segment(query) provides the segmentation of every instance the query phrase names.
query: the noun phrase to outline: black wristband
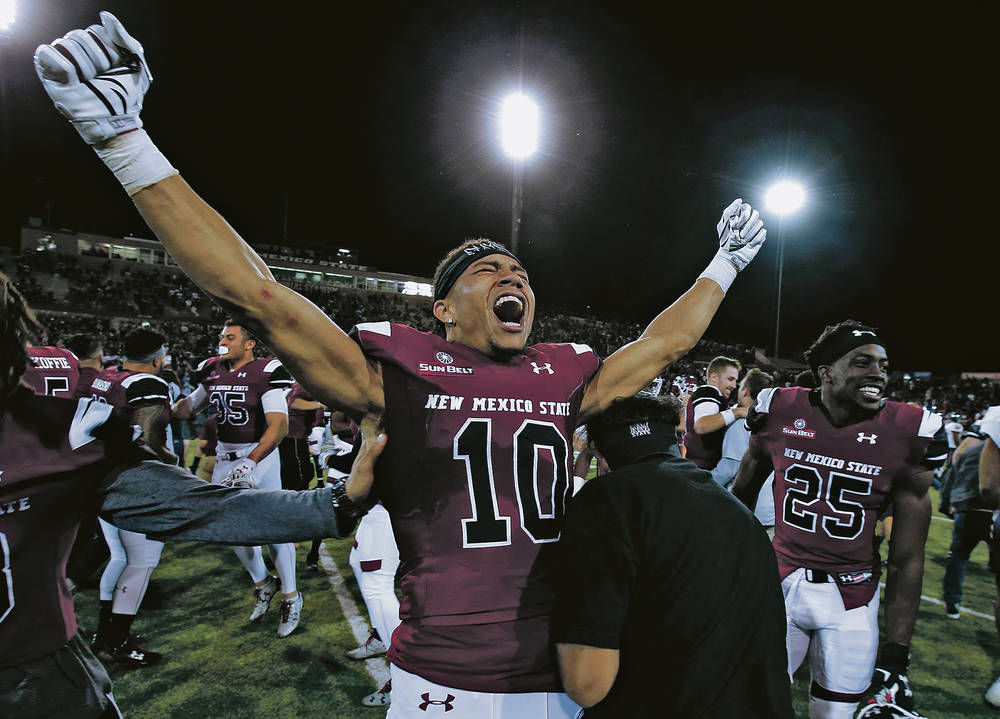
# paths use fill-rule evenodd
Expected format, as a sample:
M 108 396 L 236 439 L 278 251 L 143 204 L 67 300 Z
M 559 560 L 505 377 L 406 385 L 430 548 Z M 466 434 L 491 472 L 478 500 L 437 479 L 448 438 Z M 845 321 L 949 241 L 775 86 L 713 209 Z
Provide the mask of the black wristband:
M 885 642 L 882 646 L 879 655 L 878 666 L 882 668 L 897 674 L 904 675 L 907 673 L 909 661 L 909 646 L 891 642 Z
M 331 500 L 334 508 L 339 514 L 343 514 L 356 521 L 366 513 L 366 510 L 352 501 L 347 495 L 345 482 L 342 480 L 329 485 L 331 489 Z

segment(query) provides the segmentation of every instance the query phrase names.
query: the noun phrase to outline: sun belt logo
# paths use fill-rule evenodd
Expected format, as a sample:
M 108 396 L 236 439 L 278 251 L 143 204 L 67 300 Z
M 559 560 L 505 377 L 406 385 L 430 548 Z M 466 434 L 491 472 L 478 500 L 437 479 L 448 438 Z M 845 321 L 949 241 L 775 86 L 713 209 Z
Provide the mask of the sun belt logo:
M 876 440 L 878 435 L 874 434 L 867 435 L 863 432 L 859 432 L 857 438 L 857 442 L 861 443 L 867 441 L 872 445 L 876 444 Z
M 540 374 L 544 370 L 550 375 L 554 374 L 551 363 L 546 363 L 542 365 L 539 365 L 533 361 L 529 363 L 533 366 L 533 372 L 536 374 Z
M 420 695 L 423 702 L 418 705 L 418 708 L 422 711 L 426 712 L 429 706 L 436 705 L 444 706 L 444 711 L 448 712 L 454 709 L 453 703 L 456 697 L 450 694 L 446 694 L 446 699 L 442 700 L 430 700 L 430 693 L 428 692 Z
M 425 362 L 418 363 L 418 373 L 423 376 L 442 375 L 474 375 L 474 370 L 470 367 L 460 367 L 455 365 L 453 356 L 446 352 L 442 351 L 438 351 L 435 355 L 438 364 Z
M 780 429 L 784 435 L 795 437 L 806 438 L 811 439 L 815 437 L 815 431 L 807 428 L 807 424 L 805 420 L 801 418 L 796 418 L 793 423 L 793 426 L 784 426 Z

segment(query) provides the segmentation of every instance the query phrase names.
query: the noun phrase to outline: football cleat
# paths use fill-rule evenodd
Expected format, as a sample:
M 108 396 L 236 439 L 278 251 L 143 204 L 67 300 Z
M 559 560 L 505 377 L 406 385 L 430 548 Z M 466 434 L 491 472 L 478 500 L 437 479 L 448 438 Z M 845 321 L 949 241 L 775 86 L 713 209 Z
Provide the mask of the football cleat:
M 279 624 L 277 630 L 277 637 L 284 638 L 291 634 L 299 624 L 300 616 L 304 601 L 302 593 L 298 592 L 295 598 L 282 600 L 279 612 Z
M 387 648 L 374 631 L 371 631 L 366 641 L 356 648 L 347 652 L 347 656 L 352 659 L 359 660 L 365 660 L 374 657 L 383 655 L 387 652 Z
M 362 698 L 361 703 L 365 706 L 389 706 L 391 703 L 391 678 L 378 690 Z
M 258 620 L 268 609 L 273 598 L 280 588 L 280 578 L 271 575 L 263 586 L 255 588 L 255 606 L 250 618 L 251 622 Z
M 96 657 L 105 665 L 115 664 L 129 668 L 139 668 L 157 665 L 163 657 L 160 653 L 149 651 L 128 640 L 119 646 L 113 648 L 97 641 L 90 646 Z
M 952 603 L 948 602 L 946 605 L 946 616 L 951 619 L 959 619 L 960 615 L 961 605 L 956 603 Z

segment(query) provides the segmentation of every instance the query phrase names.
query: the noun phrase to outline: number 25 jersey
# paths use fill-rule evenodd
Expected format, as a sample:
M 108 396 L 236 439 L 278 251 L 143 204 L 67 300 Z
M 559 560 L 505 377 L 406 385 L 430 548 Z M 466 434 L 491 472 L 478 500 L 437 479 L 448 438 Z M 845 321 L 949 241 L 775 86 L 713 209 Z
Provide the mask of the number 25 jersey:
M 477 691 L 554 691 L 554 667 L 533 665 L 528 657 L 548 659 L 547 618 L 552 606 L 551 569 L 545 546 L 559 540 L 566 501 L 571 491 L 572 437 L 586 385 L 600 366 L 599 358 L 584 344 L 538 344 L 504 362 L 494 361 L 473 348 L 401 325 L 384 322 L 358 325 L 354 332 L 367 357 L 381 363 L 386 407 L 385 415 L 388 444 L 377 465 L 373 492 L 389 511 L 400 554 L 403 626 L 394 635 L 390 659 L 405 669 L 442 684 Z M 495 645 L 508 643 L 509 654 L 499 662 L 496 647 L 477 646 L 490 625 L 497 629 Z M 542 630 L 523 637 L 516 629 L 523 618 L 538 618 Z M 439 639 L 445 635 L 454 640 L 451 651 Z M 496 660 L 497 672 L 486 670 Z
M 833 572 L 869 571 L 877 566 L 873 540 L 875 524 L 881 510 L 888 503 L 894 482 L 931 469 L 943 460 L 947 450 L 940 415 L 902 403 L 887 401 L 879 412 L 867 420 L 836 428 L 824 413 L 818 391 L 799 388 L 774 388 L 762 390 L 746 421 L 762 449 L 770 456 L 776 474 L 773 489 L 776 522 L 774 545 L 783 577 L 799 566 Z

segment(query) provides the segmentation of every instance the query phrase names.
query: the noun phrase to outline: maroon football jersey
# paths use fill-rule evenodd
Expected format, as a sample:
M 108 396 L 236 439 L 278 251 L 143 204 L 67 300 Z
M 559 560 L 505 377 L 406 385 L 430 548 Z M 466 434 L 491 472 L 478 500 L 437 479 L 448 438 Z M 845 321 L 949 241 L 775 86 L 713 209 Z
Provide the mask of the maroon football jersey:
M 354 332 L 368 358 L 381 361 L 386 405 L 386 432 L 390 440 L 377 465 L 374 493 L 389 511 L 400 554 L 402 624 L 393 637 L 389 658 L 398 666 L 440 684 L 474 691 L 497 692 L 555 691 L 559 686 L 545 627 L 552 603 L 550 554 L 541 550 L 559 539 L 570 484 L 571 442 L 586 385 L 599 368 L 599 358 L 584 344 L 536 344 L 504 363 L 492 360 L 473 348 L 404 326 L 383 322 L 358 325 Z
M 288 438 L 307 439 L 311 430 L 315 425 L 317 409 L 305 410 L 294 409 L 290 406 L 297 399 L 302 399 L 311 402 L 315 401 L 308 391 L 297 382 L 293 382 L 291 390 L 286 397 L 288 407 Z
M 722 455 L 722 446 L 725 434 L 725 428 L 706 434 L 699 434 L 694 431 L 695 420 L 694 415 L 695 408 L 706 403 L 716 408 L 720 412 L 727 408 L 727 403 L 720 390 L 714 386 L 705 384 L 699 387 L 690 396 L 686 407 L 684 444 L 686 449 L 685 457 L 695 463 L 699 468 L 711 470 L 717 465 Z
M 92 379 L 87 387 L 80 385 L 77 392 L 82 396 L 90 396 L 125 410 L 133 410 L 139 406 L 158 405 L 162 407 L 163 417 L 161 424 L 164 434 L 160 439 L 159 446 L 166 446 L 166 432 L 170 418 L 170 392 L 168 383 L 156 375 L 124 369 L 120 366 L 105 369 Z
M 69 350 L 52 346 L 27 347 L 29 362 L 22 378 L 33 390 L 36 394 L 72 398 L 77 385 L 79 374 L 79 362 L 76 356 Z
M 24 388 L 11 397 L 0 423 L 0 668 L 28 661 L 49 653 L 64 645 L 77 631 L 72 598 L 65 581 L 66 564 L 81 517 L 96 512 L 96 487 L 113 466 L 131 459 L 152 458 L 133 442 L 132 427 L 107 404 L 87 399 L 76 400 L 34 396 Z
M 258 358 L 236 370 L 230 369 L 228 363 L 216 357 L 203 361 L 196 370 L 202 374 L 201 383 L 207 393 L 217 419 L 219 441 L 234 444 L 250 444 L 258 441 L 267 429 L 262 400 L 263 396 L 272 390 L 282 393 L 280 402 L 284 403 L 284 392 L 292 387 L 292 379 L 279 360 L 272 358 Z
M 833 427 L 822 407 L 818 390 L 799 388 L 770 388 L 762 391 L 746 422 L 774 465 L 775 549 L 783 577 L 800 567 L 823 570 L 831 573 L 874 572 L 874 580 L 880 567 L 873 541 L 876 519 L 889 500 L 893 482 L 927 470 L 942 462 L 947 452 L 940 415 L 891 400 L 872 418 L 842 427 Z M 850 597 L 842 585 L 845 603 L 866 604 L 877 589 L 876 581 L 867 581 L 859 589 L 861 596 Z
M 80 366 L 78 381 L 73 393 L 74 398 L 86 397 L 89 398 L 94 394 L 91 388 L 92 382 L 104 371 L 91 367 Z

